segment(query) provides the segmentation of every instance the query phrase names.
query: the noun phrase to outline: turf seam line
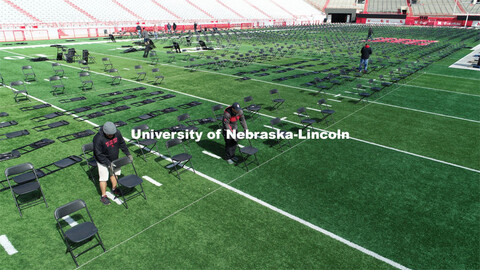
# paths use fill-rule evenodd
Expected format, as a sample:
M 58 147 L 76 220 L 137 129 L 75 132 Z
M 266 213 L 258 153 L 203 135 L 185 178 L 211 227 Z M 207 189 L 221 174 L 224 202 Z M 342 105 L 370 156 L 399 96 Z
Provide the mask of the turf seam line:
M 399 152 L 421 158 L 448 165 L 460 168 L 478 173 L 480 173 L 480 170 L 478 170 L 460 165 L 448 162 L 425 156 L 417 154 L 403 150 L 379 144 L 354 137 L 350 137 L 350 139 L 369 144 L 375 146 Z M 170 89 L 163 87 L 152 85 L 146 83 L 138 82 L 128 79 L 123 80 L 127 81 L 147 86 L 166 90 L 180 94 L 200 99 L 214 103 L 229 106 L 228 104 L 223 103 L 214 101 L 206 98 L 200 97 L 193 95 Z M 93 73 L 105 76 L 109 76 L 110 75 L 94 71 L 90 71 Z M 299 123 L 287 120 L 284 121 L 296 125 L 301 126 Z M 258 114 L 270 118 L 274 118 L 276 117 L 260 113 Z M 331 132 L 323 129 L 312 127 L 312 128 L 317 130 Z M 68 65 L 64 66 L 69 67 L 75 69 L 81 69 L 79 68 Z M 24 56 L 31 58 L 30 56 L 20 54 L 16 53 L 12 53 Z M 94 124 L 94 126 L 99 126 L 87 120 L 85 122 Z M 34 98 L 44 103 L 41 99 Z M 397 89 L 395 89 L 389 92 L 391 93 Z M 52 62 L 51 60 L 47 62 Z

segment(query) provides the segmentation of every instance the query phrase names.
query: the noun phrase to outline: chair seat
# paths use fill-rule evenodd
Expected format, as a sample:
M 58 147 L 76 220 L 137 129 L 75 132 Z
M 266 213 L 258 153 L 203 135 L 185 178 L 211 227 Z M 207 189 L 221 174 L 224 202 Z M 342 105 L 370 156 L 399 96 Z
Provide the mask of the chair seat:
M 143 181 L 141 178 L 135 175 L 127 175 L 129 176 L 125 176 L 119 179 L 118 180 L 118 181 L 121 185 L 126 187 L 128 188 L 132 188 L 142 183 Z
M 56 88 L 64 88 L 64 85 L 54 85 L 51 87 Z
M 371 90 L 376 92 L 381 91 L 381 88 L 379 87 L 371 87 Z
M 87 83 L 93 83 L 93 81 L 92 80 L 88 80 L 87 81 L 83 81 L 81 82 L 86 84 Z
M 250 105 L 245 108 L 245 109 L 249 111 L 258 111 L 262 108 L 260 106 L 256 105 Z
M 303 119 L 302 118 L 301 123 L 308 124 L 313 124 L 317 122 L 313 119 Z
M 247 155 L 253 155 L 257 153 L 258 151 L 258 149 L 250 146 L 246 146 L 242 148 L 240 148 L 240 152 Z
M 362 97 L 368 97 L 372 94 L 366 92 L 362 92 L 358 94 Z
M 40 188 L 39 182 L 35 181 L 34 182 L 30 182 L 12 187 L 13 192 L 18 195 L 21 195 L 29 193 L 36 190 Z
M 93 158 L 92 158 L 87 161 L 87 162 L 89 166 L 93 167 L 97 167 L 97 161 Z
M 20 184 L 22 184 L 30 181 L 35 180 L 35 176 L 33 172 L 29 172 L 13 177 L 12 179 L 15 183 Z M 37 176 L 40 178 L 41 177 L 45 175 L 42 171 L 36 169 Z
M 141 74 L 142 75 L 147 73 L 145 72 L 138 72 L 136 73 L 140 75 Z
M 140 142 L 138 143 L 144 146 L 146 146 L 154 144 L 158 141 L 154 139 L 147 139 L 145 140 L 138 141 Z
M 282 103 L 286 100 L 284 99 L 274 99 L 273 102 L 280 103 Z
M 155 76 L 156 79 L 164 78 L 164 76 L 158 75 L 160 76 Z
M 80 224 L 73 227 L 65 232 L 65 235 L 68 240 L 72 242 L 77 243 L 84 241 L 94 236 L 98 231 L 97 227 L 92 223 L 90 222 L 85 222 Z
M 29 93 L 25 90 L 15 90 L 15 93 L 20 94 L 20 93 L 24 93 L 28 94 Z
M 321 112 L 324 114 L 332 114 L 336 112 L 333 110 L 322 110 Z
M 172 157 L 172 160 L 175 161 L 183 162 L 184 161 L 190 160 L 193 157 L 189 154 L 185 153 L 180 153 L 182 154 L 178 154 Z

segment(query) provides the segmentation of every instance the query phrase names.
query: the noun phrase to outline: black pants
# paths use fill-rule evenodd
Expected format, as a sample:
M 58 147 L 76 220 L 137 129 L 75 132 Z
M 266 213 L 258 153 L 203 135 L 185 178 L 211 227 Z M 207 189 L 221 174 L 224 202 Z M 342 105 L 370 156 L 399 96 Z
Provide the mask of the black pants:
M 235 155 L 237 144 L 237 142 L 233 139 L 228 139 L 225 131 L 224 130 L 222 134 L 223 134 L 225 142 L 225 159 L 230 159 L 234 157 Z
M 143 57 L 146 58 L 148 57 L 149 53 L 152 48 L 151 49 L 150 45 L 147 45 L 145 49 Z

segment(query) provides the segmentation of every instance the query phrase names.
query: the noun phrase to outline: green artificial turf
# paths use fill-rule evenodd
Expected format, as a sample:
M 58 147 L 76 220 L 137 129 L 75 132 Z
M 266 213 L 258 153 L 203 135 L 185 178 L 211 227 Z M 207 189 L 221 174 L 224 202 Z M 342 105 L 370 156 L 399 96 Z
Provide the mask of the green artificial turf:
M 57 137 L 89 129 L 108 121 L 126 121 L 127 125 L 119 128 L 125 138 L 131 138 L 131 128 L 145 123 L 152 129 L 159 130 L 178 125 L 177 116 L 188 112 L 190 119 L 213 117 L 212 106 L 219 104 L 228 105 L 250 95 L 263 108 L 258 119 L 246 118 L 250 131 L 271 131 L 270 120 L 276 116 L 284 119 L 283 129 L 296 132 L 302 127 L 295 112 L 303 106 L 316 121 L 315 130 L 349 131 L 351 140 L 292 140 L 290 146 L 280 148 L 271 140 L 251 140 L 252 145 L 258 149 L 259 165 L 249 164 L 249 171 L 204 154 L 205 150 L 222 158 L 224 151 L 223 137 L 208 141 L 205 134 L 218 128 L 217 123 L 198 126 L 204 137 L 200 142 L 188 142 L 194 168 L 200 174 L 184 173 L 180 181 L 165 168 L 169 161 L 150 153 L 144 162 L 137 146 L 129 143 L 137 171 L 162 183 L 161 188 L 144 181 L 147 200 L 138 197 L 129 202 L 129 210 L 114 203 L 106 207 L 100 203 L 98 185 L 90 180 L 85 161 L 39 179 L 50 207 L 41 204 L 24 210 L 24 218 L 20 218 L 8 189 L 0 193 L 2 219 L 0 235 L 6 234 L 19 253 L 9 256 L 0 249 L 0 259 L 5 269 L 42 268 L 74 268 L 74 263 L 65 249 L 53 217 L 54 208 L 79 198 L 86 201 L 106 246 L 107 254 L 97 248 L 78 258 L 82 268 L 241 268 L 366 269 L 391 268 L 387 264 L 221 186 L 211 180 L 228 185 L 408 268 L 429 269 L 477 269 L 479 265 L 479 229 L 480 94 L 477 71 L 453 69 L 447 67 L 471 51 L 459 45 L 474 46 L 479 42 L 470 32 L 459 29 L 380 27 L 374 32 L 379 36 L 439 40 L 426 47 L 386 43 L 374 43 L 370 72 L 352 80 L 339 77 L 340 83 L 323 92 L 305 84 L 339 70 L 320 71 L 343 64 L 346 68 L 357 67 L 357 50 L 363 45 L 364 31 L 354 25 L 290 30 L 268 32 L 244 31 L 227 41 L 225 36 L 210 42 L 220 50 L 177 54 L 171 63 L 162 47 L 172 42 L 163 38 L 156 42 L 161 62 L 156 65 L 166 80 L 159 85 L 152 85 L 154 66 L 139 53 L 122 54 L 120 46 L 132 42 L 102 43 L 85 39 L 87 43 L 74 46 L 78 52 L 87 48 L 97 61 L 89 64 L 94 89 L 81 91 L 79 78 L 80 64 L 63 62 L 65 94 L 53 97 L 48 79 L 53 73 L 50 61 L 33 63 L 27 59 L 42 53 L 53 59 L 57 49 L 49 47 L 0 50 L 0 71 L 6 83 L 23 79 L 21 66 L 32 65 L 37 75 L 37 80 L 26 85 L 30 95 L 67 111 L 130 95 L 135 97 L 73 115 L 65 115 L 38 123 L 31 119 L 57 111 L 54 107 L 24 112 L 18 108 L 42 104 L 37 100 L 15 103 L 10 88 L 0 87 L 0 110 L 11 114 L 0 121 L 17 120 L 18 125 L 0 129 L 0 135 L 26 128 L 31 135 L 0 141 L 0 154 L 44 138 L 54 139 L 55 143 L 12 160 L 1 162 L 1 169 L 28 161 L 38 168 L 72 155 L 82 156 L 81 146 L 92 141 L 92 136 L 64 143 L 60 142 Z M 205 65 L 192 72 L 188 65 L 211 63 L 215 57 L 227 60 L 273 47 L 285 49 L 291 45 L 296 49 L 281 56 L 253 60 L 247 65 L 216 69 Z M 396 76 L 418 64 L 433 62 L 399 82 L 372 95 L 367 102 L 358 102 L 357 83 L 368 87 L 370 78 L 378 85 L 379 75 Z M 120 85 L 112 86 L 102 63 L 102 57 L 109 57 L 124 79 Z M 123 105 L 131 109 L 90 119 L 90 123 L 75 119 Z M 176 97 L 140 106 L 132 104 L 153 97 L 147 93 L 161 91 Z M 174 106 L 177 111 L 135 123 L 140 115 Z M 61 120 L 67 120 L 70 125 L 42 132 L 33 131 L 33 127 Z M 272 110 L 270 89 L 277 89 L 286 102 L 279 110 Z M 328 108 L 317 104 L 321 98 L 335 111 L 332 122 L 327 122 L 320 110 Z M 135 81 L 134 65 L 142 65 L 147 74 L 146 81 Z M 59 103 L 60 98 L 87 97 L 79 102 Z M 164 140 L 158 140 L 158 153 L 168 155 Z M 317 71 L 317 73 L 281 81 L 274 79 Z M 186 109 L 177 106 L 197 100 L 201 105 Z M 61 40 L 31 44 L 68 44 Z M 129 92 L 124 90 L 141 86 L 147 89 Z M 98 96 L 118 91 L 122 94 L 106 97 Z M 282 73 L 273 72 L 289 67 L 293 69 Z M 26 58 L 11 60 L 4 58 L 13 56 Z M 246 76 L 252 79 L 243 81 L 237 79 Z M 130 167 L 122 173 L 133 173 Z M 269 76 L 256 76 L 266 71 Z

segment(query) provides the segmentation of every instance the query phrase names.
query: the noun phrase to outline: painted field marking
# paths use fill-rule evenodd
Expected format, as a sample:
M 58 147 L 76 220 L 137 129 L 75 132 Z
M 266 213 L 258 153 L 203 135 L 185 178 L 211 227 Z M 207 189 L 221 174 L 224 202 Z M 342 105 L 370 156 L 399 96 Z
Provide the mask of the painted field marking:
M 111 192 L 107 191 L 106 194 L 109 199 L 112 200 L 119 205 L 123 204 L 123 201 L 121 199 L 117 198 L 115 198 L 115 194 L 114 196 Z
M 307 107 L 306 108 L 306 109 L 315 111 L 319 112 L 323 112 L 321 110 L 313 108 Z
M 212 157 L 216 159 L 221 159 L 221 157 L 205 150 L 203 150 L 202 153 Z
M 293 112 L 293 114 L 304 117 L 309 117 L 306 115 L 300 114 L 296 112 Z
M 460 168 L 478 173 L 480 173 L 480 170 L 473 169 L 468 167 L 452 163 L 421 155 L 410 152 L 396 148 L 379 144 L 372 142 L 360 139 L 354 137 L 350 137 L 350 139 L 379 147 L 406 154 L 425 159 L 444 164 Z M 229 104 L 226 104 L 209 99 L 182 92 L 175 90 L 169 89 L 164 87 L 156 86 L 128 79 L 123 79 L 126 81 L 160 89 L 166 90 L 183 95 L 195 98 L 222 105 L 229 106 Z M 299 126 L 303 126 L 301 124 L 293 121 L 286 120 L 286 122 Z M 99 72 L 92 71 L 90 72 L 104 76 L 109 76 L 109 75 Z M 20 55 L 20 56 L 32 58 L 32 57 L 25 55 L 12 52 L 8 52 L 8 53 Z M 48 103 L 31 95 L 27 95 L 43 103 Z M 259 113 L 259 115 L 264 116 L 268 118 L 276 118 L 265 114 Z M 83 122 L 89 123 L 97 127 L 98 125 L 87 120 Z M 78 70 L 81 69 L 73 66 L 65 65 L 66 66 Z M 60 108 L 52 105 L 53 107 L 65 112 L 66 110 Z M 329 131 L 313 127 L 313 129 L 323 131 L 332 132 Z M 371 101 L 370 104 L 373 103 L 386 105 L 387 104 Z M 299 115 L 298 113 L 294 112 L 293 114 Z M 295 88 L 304 89 L 298 87 L 291 87 Z M 442 116 L 451 117 L 451 116 L 442 115 Z M 476 122 L 480 122 L 480 121 L 470 120 Z M 12 89 L 11 87 L 7 86 L 7 88 Z M 394 104 L 389 106 L 395 106 Z M 308 116 L 302 115 L 300 115 L 306 117 Z M 365 106 L 361 108 L 365 108 Z M 74 114 L 71 115 L 75 116 Z
M 333 99 L 327 99 L 327 100 L 335 102 L 339 102 L 339 103 L 342 101 Z M 340 94 L 339 94 L 334 97 L 336 97 L 340 96 Z
M 158 187 L 162 186 L 162 184 L 156 181 L 155 180 L 148 176 L 142 176 L 142 178 L 149 182 Z
M 281 130 L 278 128 L 276 128 L 271 126 L 265 125 L 263 126 L 270 129 L 273 129 L 279 131 Z
M 131 70 L 128 68 L 122 68 L 125 70 Z
M 50 79 L 45 79 L 43 80 L 48 82 L 49 80 Z
M 340 94 L 338 94 L 333 97 L 338 97 L 342 95 Z
M 68 215 L 66 217 L 65 215 L 62 219 L 68 223 L 71 227 L 73 227 L 79 224 L 72 218 Z
M 1 235 L 0 238 L 0 245 L 2 245 L 5 250 L 6 251 L 8 255 L 12 255 L 17 253 L 18 252 L 11 243 L 8 239 L 6 235 Z
M 285 117 L 279 118 L 282 120 L 283 120 L 287 119 L 286 115 Z

